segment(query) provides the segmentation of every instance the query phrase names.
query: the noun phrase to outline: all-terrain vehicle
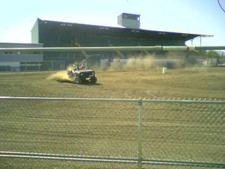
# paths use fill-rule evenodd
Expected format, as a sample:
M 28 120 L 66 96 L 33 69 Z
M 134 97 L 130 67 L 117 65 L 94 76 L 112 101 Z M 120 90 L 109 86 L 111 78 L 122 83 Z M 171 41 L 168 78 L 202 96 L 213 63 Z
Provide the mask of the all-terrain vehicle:
M 74 83 L 78 84 L 82 84 L 86 83 L 95 84 L 97 81 L 97 79 L 95 75 L 95 71 L 89 69 L 85 70 L 87 69 L 81 70 L 77 69 L 75 70 L 69 70 L 67 73 L 70 79 L 71 79 L 75 82 Z

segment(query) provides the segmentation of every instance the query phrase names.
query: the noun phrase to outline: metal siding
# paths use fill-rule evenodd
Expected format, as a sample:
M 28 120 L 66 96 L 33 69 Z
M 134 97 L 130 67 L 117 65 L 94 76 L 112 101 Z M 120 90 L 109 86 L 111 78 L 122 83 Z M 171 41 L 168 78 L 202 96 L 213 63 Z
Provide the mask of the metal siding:
M 0 55 L 0 62 L 42 62 L 43 60 L 43 55 L 41 54 L 26 54 L 20 53 L 22 54 L 4 54 Z
M 31 39 L 32 43 L 39 43 L 39 20 L 38 18 L 34 25 L 31 31 L 31 36 L 32 34 Z

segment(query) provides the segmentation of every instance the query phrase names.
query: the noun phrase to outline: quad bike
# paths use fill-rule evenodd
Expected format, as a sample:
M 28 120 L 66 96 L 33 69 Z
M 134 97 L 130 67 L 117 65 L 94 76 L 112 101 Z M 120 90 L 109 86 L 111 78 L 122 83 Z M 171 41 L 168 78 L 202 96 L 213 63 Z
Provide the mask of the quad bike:
M 95 75 L 95 71 L 94 71 L 90 69 L 84 70 L 75 69 L 71 70 L 68 70 L 67 73 L 70 79 L 71 79 L 75 82 L 74 83 L 78 84 L 82 84 L 86 83 L 95 84 L 97 81 L 97 79 Z

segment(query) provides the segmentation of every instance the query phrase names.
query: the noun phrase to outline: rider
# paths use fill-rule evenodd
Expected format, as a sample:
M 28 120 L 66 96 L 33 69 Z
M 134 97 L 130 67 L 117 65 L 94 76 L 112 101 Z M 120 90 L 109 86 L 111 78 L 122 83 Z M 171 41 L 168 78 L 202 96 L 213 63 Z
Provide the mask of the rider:
M 80 70 L 84 70 L 85 69 L 85 65 L 82 63 L 79 67 Z

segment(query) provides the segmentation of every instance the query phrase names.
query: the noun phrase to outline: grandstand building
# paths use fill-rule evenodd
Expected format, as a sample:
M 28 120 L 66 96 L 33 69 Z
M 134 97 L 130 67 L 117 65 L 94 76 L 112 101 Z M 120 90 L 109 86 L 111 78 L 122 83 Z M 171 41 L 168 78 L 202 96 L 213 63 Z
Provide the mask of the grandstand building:
M 32 29 L 32 43 L 42 43 L 46 47 L 75 47 L 81 46 L 83 47 L 94 46 L 150 46 L 162 45 L 167 46 L 181 46 L 185 45 L 185 42 L 201 35 L 195 34 L 173 32 L 157 31 L 140 29 L 140 15 L 136 15 L 124 13 L 118 16 L 118 22 L 122 27 L 113 27 L 97 25 L 93 25 L 74 23 L 62 22 L 45 20 L 37 19 Z M 95 60 L 101 56 L 101 58 L 108 57 L 113 57 L 119 55 L 125 57 L 129 54 L 118 51 L 114 52 L 102 53 L 103 52 L 93 53 L 80 52 L 74 53 L 52 53 L 44 53 L 44 61 L 49 62 L 49 66 L 55 69 L 63 69 L 67 65 L 72 63 L 78 59 L 78 60 L 90 55 L 92 55 L 92 60 Z

